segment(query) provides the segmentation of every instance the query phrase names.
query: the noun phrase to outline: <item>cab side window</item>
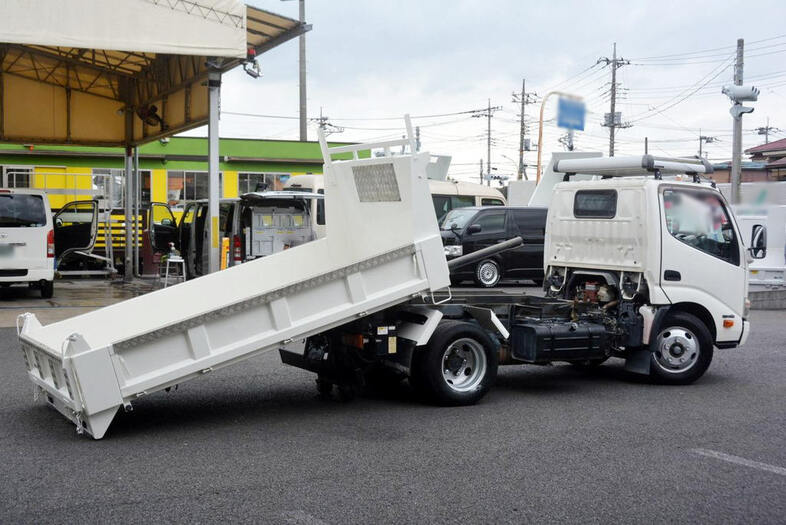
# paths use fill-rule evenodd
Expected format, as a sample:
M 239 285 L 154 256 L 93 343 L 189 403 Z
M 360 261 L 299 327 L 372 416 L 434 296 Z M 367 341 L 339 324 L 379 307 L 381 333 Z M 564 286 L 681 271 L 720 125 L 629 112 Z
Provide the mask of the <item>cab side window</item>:
M 485 213 L 476 219 L 473 223 L 481 226 L 481 234 L 503 233 L 505 229 L 505 213 Z
M 481 205 L 484 206 L 503 206 L 504 204 L 500 199 L 492 198 L 482 198 L 481 201 Z
M 697 249 L 735 265 L 740 265 L 738 242 L 728 213 L 719 197 L 713 193 L 698 191 L 676 190 L 667 189 L 663 193 L 663 203 L 666 226 L 669 233 L 677 239 Z

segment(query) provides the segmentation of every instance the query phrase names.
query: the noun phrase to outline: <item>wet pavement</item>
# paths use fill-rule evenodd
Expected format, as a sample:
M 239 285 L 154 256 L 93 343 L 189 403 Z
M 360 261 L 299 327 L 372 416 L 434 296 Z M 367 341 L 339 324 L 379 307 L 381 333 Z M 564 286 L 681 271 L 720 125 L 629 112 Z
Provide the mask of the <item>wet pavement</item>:
M 0 327 L 15 327 L 18 315 L 28 312 L 35 313 L 41 323 L 45 325 L 81 314 L 153 291 L 156 287 L 155 280 L 135 280 L 128 284 L 119 279 L 64 279 L 55 281 L 54 296 L 48 299 L 41 299 L 39 290 L 22 286 L 14 286 L 7 288 L 0 288 Z

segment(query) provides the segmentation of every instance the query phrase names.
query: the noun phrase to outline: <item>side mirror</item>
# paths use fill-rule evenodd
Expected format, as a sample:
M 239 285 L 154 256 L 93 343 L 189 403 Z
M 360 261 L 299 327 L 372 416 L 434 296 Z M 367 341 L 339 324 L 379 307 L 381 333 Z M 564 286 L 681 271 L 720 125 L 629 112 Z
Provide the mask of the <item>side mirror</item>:
M 749 249 L 750 254 L 753 259 L 762 259 L 766 257 L 767 247 L 767 241 L 766 226 L 757 224 L 753 226 L 751 238 L 751 245 Z
M 472 224 L 467 228 L 466 233 L 468 234 L 472 234 L 479 233 L 483 230 L 480 224 Z

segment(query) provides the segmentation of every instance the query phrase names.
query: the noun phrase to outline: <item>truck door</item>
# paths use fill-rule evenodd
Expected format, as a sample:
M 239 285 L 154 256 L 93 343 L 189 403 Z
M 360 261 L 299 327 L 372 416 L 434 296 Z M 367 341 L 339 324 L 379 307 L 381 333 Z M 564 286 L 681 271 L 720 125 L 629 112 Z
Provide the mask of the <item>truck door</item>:
M 55 245 L 55 257 L 59 262 L 65 256 L 75 251 L 90 251 L 95 244 L 97 233 L 98 206 L 96 200 L 89 201 L 75 201 L 68 203 L 53 217 Z
M 179 248 L 181 255 L 186 261 L 187 272 L 189 276 L 194 276 L 194 244 L 192 241 L 192 236 L 194 221 L 196 205 L 192 203 L 186 206 L 182 215 L 178 229 Z
M 735 341 L 739 339 L 742 328 L 742 318 L 747 290 L 747 275 L 742 242 L 726 203 L 717 192 L 665 186 L 661 189 L 660 198 L 662 210 L 662 250 L 660 280 L 661 287 L 671 302 L 691 302 L 701 304 L 709 310 L 715 321 L 718 341 Z M 733 320 L 733 326 L 724 329 L 724 320 Z
M 174 243 L 176 248 L 179 248 L 178 230 L 175 218 L 169 206 L 165 203 L 153 202 L 149 211 L 148 219 L 150 227 L 150 237 L 154 250 L 160 252 L 169 252 L 169 242 Z

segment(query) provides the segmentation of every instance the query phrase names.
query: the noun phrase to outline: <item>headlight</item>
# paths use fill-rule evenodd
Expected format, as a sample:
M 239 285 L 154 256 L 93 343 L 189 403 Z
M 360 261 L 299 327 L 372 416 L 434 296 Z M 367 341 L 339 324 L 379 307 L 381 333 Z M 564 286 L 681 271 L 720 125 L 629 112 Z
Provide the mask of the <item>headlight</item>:
M 444 252 L 446 257 L 457 257 L 463 255 L 463 247 L 460 245 L 448 245 L 444 247 Z

